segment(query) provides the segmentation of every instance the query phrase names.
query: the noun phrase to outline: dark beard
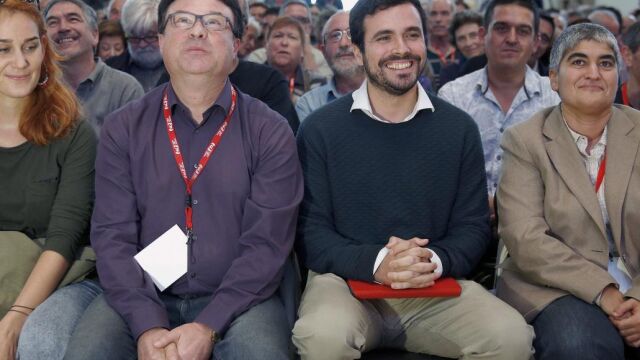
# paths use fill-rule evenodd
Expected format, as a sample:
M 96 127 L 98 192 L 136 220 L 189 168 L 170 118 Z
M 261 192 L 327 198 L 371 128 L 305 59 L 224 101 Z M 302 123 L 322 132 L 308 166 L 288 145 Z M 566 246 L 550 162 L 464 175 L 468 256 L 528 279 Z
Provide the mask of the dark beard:
M 386 80 L 383 74 L 383 66 L 386 61 L 397 60 L 412 60 L 419 63 L 421 59 L 419 57 L 411 55 L 404 56 L 393 56 L 380 60 L 378 67 L 380 69 L 378 73 L 375 73 L 369 68 L 367 60 L 363 61 L 365 71 L 367 75 L 368 81 L 378 88 L 386 92 L 396 96 L 401 96 L 413 89 L 418 80 L 419 76 L 422 72 L 422 66 L 419 66 L 419 70 L 416 75 L 415 80 L 406 85 L 398 86 Z

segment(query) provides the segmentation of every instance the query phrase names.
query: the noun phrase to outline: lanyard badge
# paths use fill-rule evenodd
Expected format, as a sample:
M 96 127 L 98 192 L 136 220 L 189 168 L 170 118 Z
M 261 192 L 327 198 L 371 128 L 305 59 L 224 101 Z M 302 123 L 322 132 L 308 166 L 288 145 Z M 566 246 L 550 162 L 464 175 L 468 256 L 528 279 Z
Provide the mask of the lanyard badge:
M 193 185 L 206 166 L 209 160 L 213 155 L 221 139 L 225 132 L 235 110 L 237 101 L 237 92 L 233 86 L 231 88 L 231 105 L 229 111 L 217 132 L 213 135 L 198 164 L 191 177 L 188 177 L 186 169 L 171 116 L 171 111 L 169 107 L 167 90 L 165 89 L 163 97 L 163 113 L 166 124 L 167 132 L 174 157 L 180 173 L 186 185 L 185 204 L 185 208 L 186 230 L 189 242 L 192 238 L 193 224 L 192 211 L 193 213 L 192 189 Z

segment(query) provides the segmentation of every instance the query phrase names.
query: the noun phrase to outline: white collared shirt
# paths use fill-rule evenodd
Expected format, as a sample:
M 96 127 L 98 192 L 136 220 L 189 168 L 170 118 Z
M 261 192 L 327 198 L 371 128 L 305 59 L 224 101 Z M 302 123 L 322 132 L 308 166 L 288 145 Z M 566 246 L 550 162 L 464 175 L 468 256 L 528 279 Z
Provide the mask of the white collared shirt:
M 370 101 L 367 86 L 369 81 L 365 79 L 361 87 L 356 90 L 352 93 L 353 101 L 350 111 L 359 110 L 363 111 L 366 115 L 375 120 L 387 123 L 391 123 L 391 122 L 374 114 Z M 414 108 L 408 116 L 400 122 L 406 122 L 410 120 L 421 110 L 429 109 L 433 112 L 435 110 L 426 92 L 418 81 L 417 83 L 418 91 L 418 99 Z
M 350 112 L 357 110 L 363 111 L 366 115 L 375 120 L 386 123 L 391 123 L 390 121 L 380 118 L 374 114 L 370 101 L 367 88 L 368 81 L 366 79 L 358 90 L 352 92 L 353 102 Z M 428 109 L 432 111 L 436 111 L 424 88 L 417 82 L 418 92 L 418 98 L 415 106 L 411 113 L 404 119 L 400 122 L 406 122 L 412 119 L 419 111 Z M 439 278 L 442 273 L 442 262 L 436 252 L 428 248 L 432 254 L 430 261 L 436 264 L 436 268 L 434 272 Z M 385 247 L 383 247 L 379 252 L 374 263 L 373 274 L 374 274 L 390 250 Z

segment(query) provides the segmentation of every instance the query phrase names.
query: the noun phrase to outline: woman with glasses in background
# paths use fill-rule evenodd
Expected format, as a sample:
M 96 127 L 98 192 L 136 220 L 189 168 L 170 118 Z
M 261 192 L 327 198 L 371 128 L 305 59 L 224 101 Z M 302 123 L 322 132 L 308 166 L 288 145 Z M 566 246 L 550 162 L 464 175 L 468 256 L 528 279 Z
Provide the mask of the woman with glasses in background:
M 63 314 L 79 302 L 72 289 L 80 290 L 87 282 L 78 283 L 61 289 L 56 294 L 65 292 L 67 296 L 63 306 L 55 308 L 56 314 L 49 313 L 37 320 L 32 319 L 42 312 L 39 306 L 63 283 L 72 281 L 69 270 L 84 246 L 88 243 L 88 231 L 92 207 L 96 137 L 90 125 L 80 120 L 80 107 L 73 93 L 61 81 L 61 72 L 56 63 L 58 59 L 48 41 L 44 24 L 37 7 L 37 1 L 4 0 L 0 4 L 0 291 L 0 359 L 15 359 L 17 350 L 24 359 L 59 359 L 63 353 L 48 352 L 39 357 L 31 356 L 35 344 L 22 341 L 31 323 L 34 343 L 47 344 L 69 335 L 72 326 Z M 50 324 L 42 320 L 54 315 L 59 321 Z M 37 332 L 48 325 L 51 332 Z

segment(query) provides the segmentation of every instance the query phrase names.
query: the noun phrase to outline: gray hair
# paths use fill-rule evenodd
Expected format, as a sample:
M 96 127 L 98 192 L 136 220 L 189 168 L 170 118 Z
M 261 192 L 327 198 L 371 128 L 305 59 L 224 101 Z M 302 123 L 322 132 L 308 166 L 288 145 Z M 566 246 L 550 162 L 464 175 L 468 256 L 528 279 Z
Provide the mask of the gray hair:
M 45 23 L 49 13 L 53 6 L 60 3 L 71 3 L 79 7 L 82 11 L 84 19 L 91 30 L 98 31 L 97 15 L 95 10 L 91 7 L 81 0 L 51 0 L 47 5 L 43 11 Z
M 247 22 L 246 27 L 253 27 L 256 31 L 258 37 L 261 35 L 262 31 L 262 27 L 260 23 L 252 16 L 250 16 L 247 18 Z
M 107 18 L 111 12 L 111 10 L 117 0 L 110 0 L 108 3 L 106 10 L 107 12 Z
M 433 2 L 438 1 L 436 0 L 421 0 L 420 2 L 422 6 L 425 11 L 427 17 L 429 17 L 429 15 Z M 456 13 L 457 8 L 454 0 L 443 0 L 449 3 L 451 8 L 451 13 L 452 15 Z
M 608 17 L 614 20 L 618 26 L 619 32 L 621 29 L 621 25 L 618 19 L 618 18 L 614 12 L 606 9 L 596 9 L 589 14 L 587 18 L 593 23 L 600 24 L 599 20 L 598 22 L 598 17 L 603 16 L 603 15 Z
M 332 19 L 338 15 L 341 14 L 349 14 L 349 11 L 344 10 L 340 10 L 332 14 L 327 20 L 324 24 L 321 34 L 323 40 L 329 30 L 329 25 Z
M 161 0 L 126 0 L 121 11 L 121 22 L 124 30 L 127 35 L 138 34 L 144 34 L 150 31 L 158 31 L 158 7 Z
M 600 25 L 592 23 L 580 23 L 567 27 L 555 41 L 551 51 L 549 69 L 557 72 L 560 66 L 560 63 L 567 53 L 579 45 L 583 41 L 593 41 L 607 45 L 613 50 L 618 73 L 620 72 L 621 62 L 621 56 L 617 41 L 614 35 L 607 29 Z
M 311 19 L 311 15 L 309 10 L 309 6 L 305 1 L 301 0 L 287 0 L 285 4 L 281 6 L 280 11 L 280 16 L 284 16 L 286 8 L 290 6 L 295 4 L 303 6 L 307 9 L 307 13 L 310 20 Z

